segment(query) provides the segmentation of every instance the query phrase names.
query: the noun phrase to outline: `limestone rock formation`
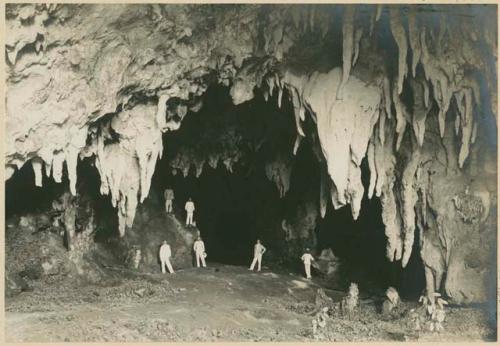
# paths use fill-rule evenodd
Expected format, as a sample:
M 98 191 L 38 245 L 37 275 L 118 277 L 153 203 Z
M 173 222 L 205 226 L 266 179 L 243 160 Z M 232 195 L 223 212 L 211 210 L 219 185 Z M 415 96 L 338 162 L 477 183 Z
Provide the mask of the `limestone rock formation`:
M 496 204 L 496 138 L 491 129 L 496 127 L 497 59 L 496 16 L 488 7 L 457 6 L 445 9 L 436 5 L 406 6 L 378 5 L 360 10 L 357 6 L 223 5 L 177 5 L 18 4 L 6 6 L 6 56 L 7 60 L 6 121 L 6 180 L 29 161 L 34 171 L 34 187 L 43 185 L 44 174 L 59 183 L 66 174 L 71 192 L 75 196 L 79 158 L 92 157 L 101 179 L 100 193 L 110 196 L 111 204 L 117 209 L 119 234 L 124 237 L 127 228 L 133 227 L 137 206 L 148 197 L 152 176 L 163 151 L 163 132 L 179 130 L 188 111 L 195 112 L 202 108 L 201 98 L 210 84 L 225 84 L 235 105 L 250 101 L 258 94 L 281 107 L 290 99 L 296 130 L 296 140 L 289 153 L 281 153 L 266 163 L 266 174 L 277 186 L 282 196 L 288 191 L 293 157 L 305 137 L 315 140 L 318 159 L 326 165 L 319 195 L 319 215 L 324 216 L 329 202 L 337 209 L 349 203 L 354 220 L 359 216 L 363 194 L 380 199 L 387 238 L 387 258 L 407 266 L 418 231 L 420 253 L 426 268 L 427 290 L 443 289 L 454 301 L 485 301 L 485 288 L 492 275 L 487 265 L 491 251 L 478 254 L 474 249 L 488 247 L 497 230 L 493 221 Z M 238 133 L 227 131 L 217 140 L 223 150 L 188 146 L 170 160 L 172 168 L 186 176 L 193 165 L 199 177 L 206 162 L 214 168 L 221 161 L 229 171 L 242 157 Z M 371 173 L 368 188 L 361 181 L 361 164 L 366 158 Z M 470 10 L 476 15 L 462 16 Z

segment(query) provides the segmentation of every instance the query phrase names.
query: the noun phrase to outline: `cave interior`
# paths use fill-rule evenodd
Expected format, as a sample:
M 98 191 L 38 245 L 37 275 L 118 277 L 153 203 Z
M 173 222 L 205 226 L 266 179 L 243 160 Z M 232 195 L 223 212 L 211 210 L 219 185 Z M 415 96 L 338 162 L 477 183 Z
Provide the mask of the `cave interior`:
M 73 276 L 94 284 L 102 279 L 102 268 L 94 265 L 120 266 L 146 273 L 159 273 L 158 249 L 164 239 L 172 245 L 174 267 L 183 271 L 193 267 L 192 244 L 198 234 L 204 238 L 209 266 L 249 266 L 257 238 L 267 247 L 263 269 L 303 276 L 302 254 L 309 247 L 316 260 L 312 275 L 326 287 L 345 292 L 356 282 L 362 295 L 383 297 L 391 286 L 404 298 L 416 303 L 421 295 L 441 295 L 453 304 L 486 304 L 491 321 L 496 317 L 497 171 L 497 17 L 491 6 L 403 5 L 282 5 L 229 6 L 161 5 L 107 6 L 54 4 L 7 6 L 7 107 L 5 170 L 6 270 L 13 278 L 30 266 L 30 244 L 60 244 L 66 252 L 52 248 L 69 266 Z M 184 204 L 191 197 L 195 203 L 195 227 L 186 227 Z M 165 212 L 164 191 L 171 187 L 175 192 L 173 215 Z M 55 265 L 50 264 L 38 270 L 49 278 Z

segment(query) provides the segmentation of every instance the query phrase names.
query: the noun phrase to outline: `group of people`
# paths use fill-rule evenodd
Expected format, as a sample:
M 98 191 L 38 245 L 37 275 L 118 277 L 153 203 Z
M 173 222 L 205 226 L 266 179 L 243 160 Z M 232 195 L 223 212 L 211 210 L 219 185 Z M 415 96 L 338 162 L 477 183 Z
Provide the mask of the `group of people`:
M 161 266 L 162 273 L 166 273 L 166 268 L 170 274 L 176 273 L 175 272 L 171 263 L 172 251 L 170 246 L 166 240 L 164 240 L 159 250 L 159 255 Z M 205 259 L 207 256 L 204 243 L 200 236 L 196 240 L 193 245 L 196 262 L 197 267 L 200 267 L 200 261 L 202 266 L 202 267 L 206 267 L 206 263 Z
M 251 264 L 249 270 L 253 271 L 257 263 L 257 271 L 261 271 L 262 258 L 264 253 L 266 252 L 266 248 L 262 244 L 258 238 L 254 247 L 254 256 Z M 308 279 L 311 279 L 311 265 L 314 259 L 310 252 L 308 247 L 305 252 L 301 257 L 302 262 L 303 262 L 307 280 Z
M 168 269 L 169 273 L 175 273 L 170 260 L 172 253 L 170 245 L 164 240 L 159 252 L 162 273 L 166 273 L 166 269 Z M 193 247 L 196 263 L 196 267 L 206 267 L 206 260 L 207 254 L 205 250 L 205 244 L 199 235 L 193 245 Z M 253 271 L 257 264 L 257 271 L 261 271 L 263 253 L 264 254 L 267 250 L 258 238 L 254 247 L 254 255 L 249 270 Z M 307 279 L 311 279 L 311 264 L 314 259 L 307 248 L 305 252 L 301 257 L 302 262 L 304 263 L 304 267 Z
M 196 226 L 196 224 L 193 217 L 194 215 L 195 207 L 194 203 L 190 197 L 186 203 L 185 202 L 186 220 L 186 226 Z M 175 199 L 175 195 L 173 190 L 171 188 L 167 188 L 164 192 L 165 204 L 165 208 L 166 212 L 170 214 L 171 213 L 173 212 L 173 200 Z
M 172 254 L 170 246 L 165 239 L 160 249 L 159 255 L 161 263 L 162 273 L 165 273 L 165 266 L 170 273 L 174 273 L 174 271 L 170 261 Z M 205 259 L 207 256 L 204 243 L 199 235 L 193 245 L 193 248 L 196 261 L 196 266 L 199 267 L 201 262 L 202 267 L 206 267 L 206 263 Z M 254 247 L 254 256 L 250 266 L 249 270 L 253 271 L 257 264 L 257 271 L 261 271 L 262 259 L 266 249 L 262 244 L 258 238 Z M 193 219 L 195 208 L 194 203 L 190 197 L 185 205 L 186 217 L 186 226 L 197 226 Z M 311 279 L 311 265 L 314 260 L 313 256 L 310 254 L 310 250 L 306 249 L 305 253 L 301 257 L 307 279 Z M 172 213 L 172 205 L 175 197 L 174 192 L 171 188 L 167 188 L 164 193 L 165 203 L 165 208 L 167 213 Z

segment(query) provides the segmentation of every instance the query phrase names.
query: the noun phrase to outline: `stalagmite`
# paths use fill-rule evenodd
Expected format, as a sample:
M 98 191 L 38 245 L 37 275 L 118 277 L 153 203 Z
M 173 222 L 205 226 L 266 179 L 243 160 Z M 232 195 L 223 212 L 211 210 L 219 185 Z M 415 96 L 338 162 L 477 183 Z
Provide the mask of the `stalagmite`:
M 353 52 L 354 38 L 354 22 L 355 6 L 351 5 L 344 6 L 344 12 L 342 25 L 343 45 L 342 47 L 343 53 L 342 78 L 340 84 L 337 88 L 336 97 L 338 99 L 343 99 L 343 89 L 349 78 L 350 72 L 352 65 Z
M 393 36 L 398 46 L 398 69 L 397 92 L 398 95 L 402 93 L 403 87 L 403 82 L 407 74 L 407 66 L 406 59 L 408 47 L 407 43 L 405 27 L 403 25 L 401 20 L 401 16 L 399 10 L 395 8 L 391 8 L 389 12 L 390 14 L 390 28 Z
M 33 158 L 31 161 L 33 169 L 35 176 L 35 185 L 38 187 L 42 187 L 42 177 L 43 179 L 42 170 L 42 160 L 39 158 Z

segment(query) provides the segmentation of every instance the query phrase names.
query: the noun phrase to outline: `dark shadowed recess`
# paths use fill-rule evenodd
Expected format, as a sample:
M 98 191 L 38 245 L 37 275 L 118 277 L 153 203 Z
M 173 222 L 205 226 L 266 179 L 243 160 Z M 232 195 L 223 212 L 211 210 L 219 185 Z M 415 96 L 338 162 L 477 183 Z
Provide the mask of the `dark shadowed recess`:
M 295 127 L 291 105 L 285 98 L 281 110 L 273 99 L 266 103 L 258 92 L 254 99 L 239 106 L 233 106 L 226 88 L 218 87 L 208 89 L 203 110 L 198 113 L 188 113 L 180 130 L 165 135 L 164 158 L 159 162 L 153 178 L 152 188 L 162 191 L 168 186 L 172 186 L 176 192 L 175 212 L 184 221 L 185 215 L 183 208 L 186 200 L 191 196 L 196 203 L 195 219 L 204 239 L 210 261 L 236 265 L 248 265 L 252 257 L 252 248 L 257 238 L 261 239 L 269 250 L 266 262 L 271 265 L 281 263 L 280 256 L 284 256 L 286 244 L 281 226 L 282 220 L 291 217 L 298 204 L 306 200 L 319 204 L 320 165 L 313 153 L 310 137 L 306 137 L 294 158 L 291 178 L 290 191 L 281 199 L 275 184 L 267 179 L 265 172 L 265 163 L 277 152 L 290 155 L 295 137 Z M 341 272 L 345 282 L 358 282 L 362 289 L 373 289 L 378 293 L 390 286 L 396 287 L 404 297 L 417 298 L 424 287 L 424 275 L 419 250 L 415 247 L 409 263 L 403 271 L 400 262 L 390 263 L 385 256 L 386 238 L 382 221 L 380 201 L 375 197 L 369 201 L 365 196 L 358 221 L 353 220 L 349 206 L 336 210 L 329 205 L 325 219 L 319 219 L 315 230 L 317 239 L 316 254 L 329 247 L 342 261 Z M 206 165 L 200 177 L 195 178 L 195 168 L 191 167 L 189 175 L 184 178 L 180 172 L 173 176 L 168 162 L 175 156 L 177 148 L 199 139 L 202 131 L 213 131 L 215 127 L 223 131 L 228 121 L 243 135 L 242 158 L 233 168 L 233 173 L 229 173 L 220 162 L 216 170 Z M 366 190 L 369 182 L 369 171 L 365 161 L 362 166 L 362 179 Z M 264 143 L 257 152 L 249 150 L 250 143 L 262 139 Z M 300 262 L 297 258 L 297 263 L 287 262 L 292 270 L 301 271 Z

